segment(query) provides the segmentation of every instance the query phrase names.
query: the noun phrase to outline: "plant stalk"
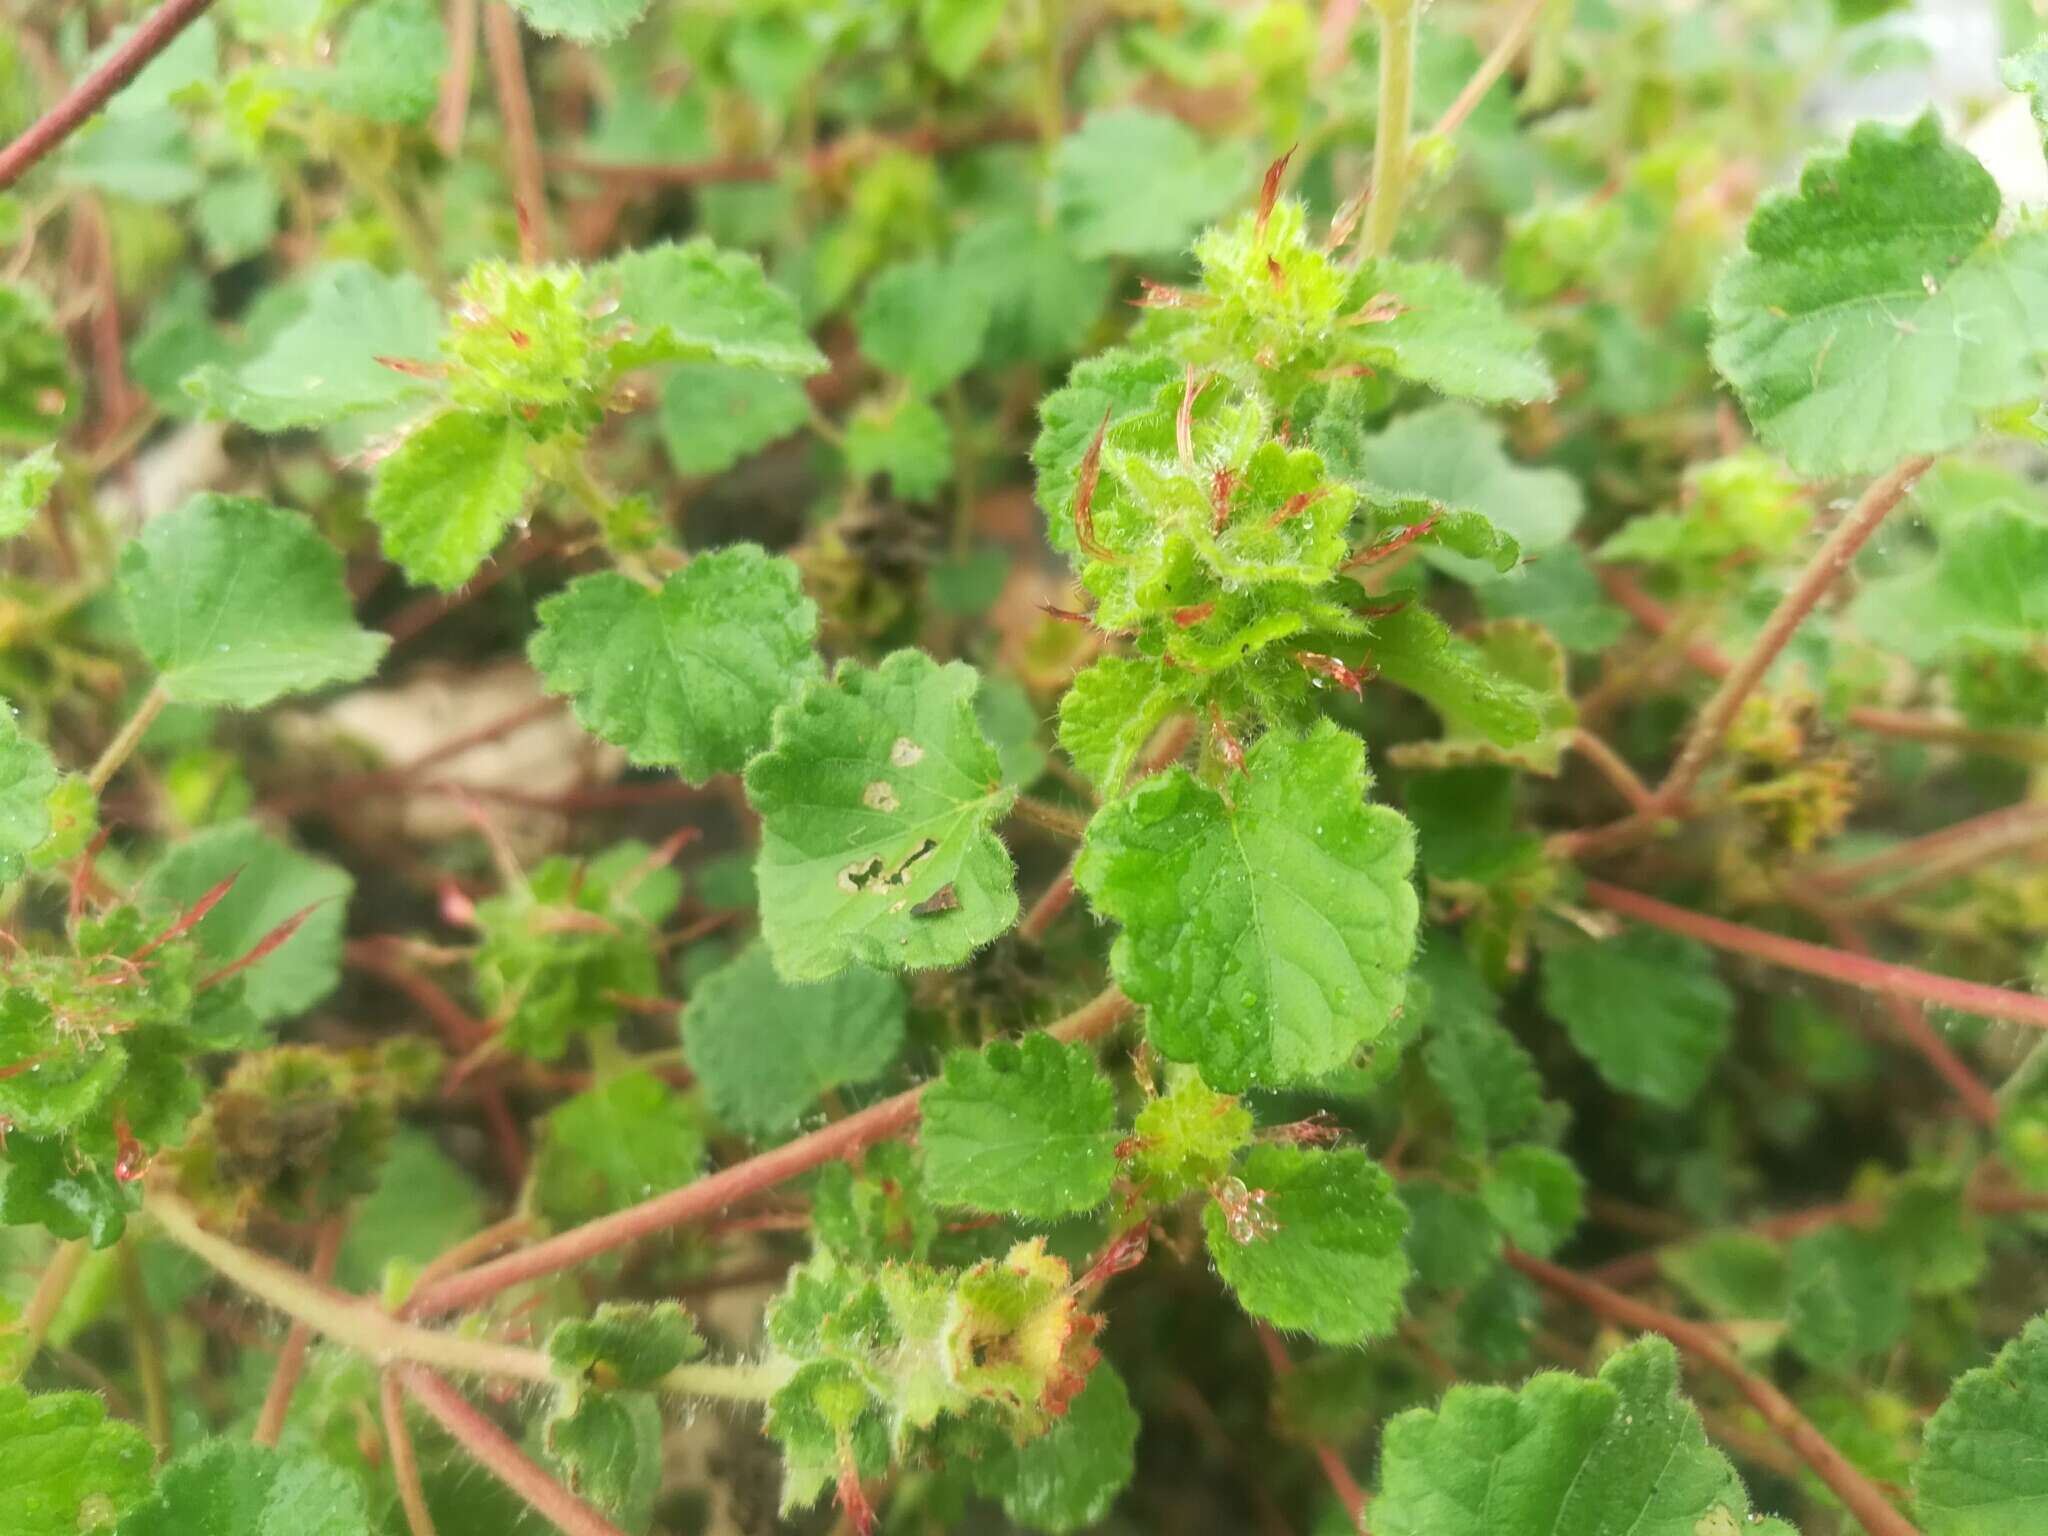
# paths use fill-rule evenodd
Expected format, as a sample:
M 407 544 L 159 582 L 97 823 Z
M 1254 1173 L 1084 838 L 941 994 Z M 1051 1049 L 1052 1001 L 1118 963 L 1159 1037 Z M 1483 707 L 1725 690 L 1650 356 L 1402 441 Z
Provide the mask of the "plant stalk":
M 1378 107 L 1373 160 L 1371 203 L 1366 216 L 1363 250 L 1370 256 L 1384 255 L 1390 250 L 1401 219 L 1410 171 L 1410 141 L 1416 44 L 1418 0 L 1374 0 L 1381 24 Z
M 88 771 L 87 783 L 96 795 L 102 792 L 134 751 L 169 700 L 160 680 L 149 691 Z

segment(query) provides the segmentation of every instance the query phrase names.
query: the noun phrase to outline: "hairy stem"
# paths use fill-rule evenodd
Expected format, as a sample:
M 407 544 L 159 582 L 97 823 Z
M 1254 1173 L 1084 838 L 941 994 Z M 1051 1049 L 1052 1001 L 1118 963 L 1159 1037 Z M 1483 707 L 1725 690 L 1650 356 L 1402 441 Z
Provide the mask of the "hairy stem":
M 1084 818 L 1069 810 L 1030 796 L 1021 795 L 1012 803 L 1011 814 L 1021 820 L 1028 822 L 1065 840 L 1077 842 L 1084 836 L 1087 824 Z
M 33 166 L 62 143 L 161 52 L 211 5 L 211 0 L 166 0 L 91 72 L 0 153 L 0 191 L 11 187 Z
M 1659 1334 L 1733 1385 L 1772 1429 L 1829 1488 L 1871 1536 L 1919 1536 L 1915 1527 L 1897 1512 L 1881 1490 L 1852 1465 L 1774 1385 L 1744 1368 L 1713 1329 L 1670 1314 L 1567 1270 L 1512 1249 L 1506 1254 L 1510 1264 L 1550 1291 L 1579 1303 L 1603 1320 L 1625 1327 Z
M 169 699 L 162 683 L 158 682 L 149 691 L 88 771 L 87 782 L 95 794 L 102 792 L 134 751 Z
M 304 1320 L 296 1320 L 288 1333 L 277 1362 L 252 1437 L 257 1445 L 274 1447 L 278 1442 L 301 1373 L 314 1330 Z M 345 1217 L 337 1215 L 324 1220 L 318 1228 L 309 1274 L 312 1281 L 323 1285 L 331 1279 L 346 1228 Z
M 436 1530 L 427 1505 L 420 1477 L 415 1449 L 404 1419 L 402 1387 L 395 1373 L 388 1369 L 380 1373 L 380 1401 L 385 1438 L 390 1455 L 392 1471 L 410 1536 L 436 1536 Z
M 916 1124 L 923 1084 L 767 1152 L 631 1207 L 561 1233 L 549 1239 L 419 1288 L 403 1310 L 407 1317 L 429 1317 L 476 1304 L 515 1285 L 563 1270 L 670 1228 L 711 1217 L 747 1197 L 779 1185 L 825 1163 L 854 1154 L 870 1144 L 902 1134 Z M 1120 989 L 1111 986 L 1074 1012 L 1046 1028 L 1046 1033 L 1065 1042 L 1092 1040 L 1113 1030 L 1134 1008 Z
M 2048 998 L 1961 980 L 1797 940 L 1687 910 L 1601 881 L 1587 880 L 1585 893 L 1589 901 L 1642 923 L 1794 971 L 1842 983 L 1882 996 L 1908 999 L 2048 1030 Z
M 432 1371 L 415 1364 L 396 1368 L 403 1387 L 481 1466 L 568 1536 L 624 1536 L 623 1532 L 592 1507 L 571 1493 L 519 1449 L 502 1430 Z
M 1410 134 L 1413 103 L 1417 0 L 1374 0 L 1380 19 L 1379 94 L 1372 175 L 1371 203 L 1366 216 L 1363 248 L 1368 255 L 1381 255 L 1390 250 L 1402 215 L 1410 169 Z
M 81 1239 L 64 1242 L 52 1253 L 20 1318 L 18 1330 L 22 1337 L 19 1349 L 20 1367 L 25 1370 L 40 1349 L 56 1316 L 90 1253 L 88 1243 Z
M 1640 812 L 1650 808 L 1653 803 L 1652 793 L 1633 769 L 1619 753 L 1600 736 L 1584 728 L 1579 728 L 1573 732 L 1572 746 L 1599 773 L 1634 810 Z

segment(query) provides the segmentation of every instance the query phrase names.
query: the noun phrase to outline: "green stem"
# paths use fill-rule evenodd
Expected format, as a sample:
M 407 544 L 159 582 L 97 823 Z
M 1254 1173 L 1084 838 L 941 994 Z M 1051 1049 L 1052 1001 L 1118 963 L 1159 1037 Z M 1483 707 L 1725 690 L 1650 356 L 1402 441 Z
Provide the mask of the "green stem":
M 1375 0 L 1381 23 L 1378 117 L 1375 138 L 1371 205 L 1367 217 L 1363 247 L 1368 255 L 1382 255 L 1390 250 L 1400 219 L 1410 171 L 1410 136 L 1413 101 L 1417 0 Z
M 144 697 L 133 713 L 88 772 L 88 784 L 96 795 L 103 791 L 136 748 L 169 699 L 160 680 Z
M 740 1401 L 766 1402 L 788 1381 L 792 1363 L 778 1360 L 755 1365 L 700 1362 L 678 1366 L 660 1379 L 659 1390 L 672 1396 Z
M 171 1421 L 161 1325 L 149 1301 L 147 1290 L 132 1240 L 124 1240 L 117 1249 L 116 1264 L 124 1306 L 127 1312 L 135 1367 L 142 1394 L 147 1432 L 160 1457 L 171 1454 Z
M 22 1337 L 18 1350 L 19 1367 L 24 1370 L 32 1363 L 91 1251 L 84 1240 L 73 1240 L 60 1245 L 50 1257 L 21 1316 L 18 1329 Z

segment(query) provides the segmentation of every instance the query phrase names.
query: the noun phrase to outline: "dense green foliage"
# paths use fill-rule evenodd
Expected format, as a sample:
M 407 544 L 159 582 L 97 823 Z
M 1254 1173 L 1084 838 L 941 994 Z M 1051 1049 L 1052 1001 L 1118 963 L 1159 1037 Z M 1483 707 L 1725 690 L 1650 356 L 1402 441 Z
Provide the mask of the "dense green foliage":
M 0 465 L 0 1536 L 679 1536 L 742 1531 L 1368 1531 L 1384 1536 L 2033 1536 L 2048 1524 L 2048 338 L 2048 42 L 2020 0 L 1981 7 L 2005 57 L 1934 58 L 1887 0 L 1330 0 L 177 0 L 17 9 L 1 30 Z M 1830 103 L 1875 79 L 1897 120 L 1834 122 Z M 121 61 L 119 88 L 74 116 L 52 104 Z

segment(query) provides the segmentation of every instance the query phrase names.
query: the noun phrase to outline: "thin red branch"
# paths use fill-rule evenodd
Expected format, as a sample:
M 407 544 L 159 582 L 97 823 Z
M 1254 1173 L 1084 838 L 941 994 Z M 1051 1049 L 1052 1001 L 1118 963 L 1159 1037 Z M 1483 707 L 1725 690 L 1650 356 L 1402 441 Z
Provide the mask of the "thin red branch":
M 433 122 L 434 137 L 443 155 L 452 159 L 459 151 L 464 134 L 472 87 L 478 30 L 478 0 L 448 0 L 446 20 L 450 60 L 442 79 Z
M 252 1437 L 257 1445 L 276 1447 L 302 1370 L 314 1330 L 306 1322 L 296 1320 L 289 1330 L 277 1362 Z M 331 1280 L 346 1229 L 346 1217 L 337 1214 L 320 1223 L 308 1272 L 313 1280 L 324 1285 Z
M 375 938 L 351 939 L 344 945 L 344 964 L 378 978 L 403 993 L 439 1027 L 449 1048 L 466 1054 L 485 1041 L 492 1031 L 472 1016 L 437 984 L 413 971 L 386 942 Z
M 503 1431 L 432 1370 L 413 1364 L 393 1368 L 405 1390 L 486 1470 L 568 1536 L 625 1536 L 620 1530 L 593 1507 L 576 1497 L 522 1452 Z
M 743 1199 L 779 1185 L 828 1162 L 851 1155 L 873 1143 L 902 1134 L 916 1124 L 923 1084 L 767 1152 L 634 1206 L 564 1232 L 552 1238 L 416 1289 L 403 1314 L 410 1318 L 430 1317 L 473 1305 L 512 1286 L 559 1271 L 669 1229 L 718 1214 Z M 1091 1040 L 1111 1031 L 1135 1006 L 1113 985 L 1045 1031 L 1065 1042 Z
M 404 1408 L 401 1385 L 395 1372 L 388 1369 L 380 1373 L 380 1398 L 384 1432 L 394 1479 L 411 1536 L 437 1536 L 426 1501 L 412 1439 L 404 1421 Z
M 2048 840 L 2048 800 L 2005 807 L 1904 842 L 1862 859 L 1837 862 L 1820 868 L 1805 877 L 1805 884 L 1828 891 L 1841 891 L 1864 882 L 1900 874 L 1910 875 L 1917 883 L 1930 874 L 1939 878 L 1985 860 Z
M 1593 903 L 1648 925 L 1791 970 L 1845 984 L 1878 995 L 1908 999 L 2048 1030 L 2048 998 L 1948 977 L 1797 940 L 1683 909 L 1644 895 L 1596 880 L 1587 880 L 1584 894 Z
M 1745 1368 L 1713 1329 L 1670 1314 L 1575 1273 L 1511 1249 L 1508 1262 L 1553 1293 L 1574 1300 L 1607 1322 L 1664 1336 L 1691 1358 L 1725 1378 L 1837 1497 L 1871 1536 L 1919 1536 L 1917 1529 L 1898 1512 L 1882 1491 L 1855 1468 L 1773 1384 Z
M 1018 937 L 1027 943 L 1040 944 L 1051 927 L 1071 904 L 1076 892 L 1074 877 L 1074 865 L 1079 856 L 1078 850 L 1060 873 L 1028 910 L 1018 927 Z
M 212 0 L 166 0 L 96 67 L 0 153 L 0 191 L 11 187 L 33 166 L 64 141 L 132 79 L 208 7 Z
M 1621 796 L 1634 812 L 1650 811 L 1654 804 L 1652 792 L 1620 754 L 1602 738 L 1587 729 L 1579 728 L 1573 732 L 1573 747 Z
M 510 177 L 513 188 L 522 260 L 532 266 L 547 261 L 550 247 L 543 164 L 532 97 L 527 79 L 518 19 L 505 0 L 490 0 L 483 15 L 484 40 L 507 144 Z
M 1454 133 L 1504 73 L 1540 18 L 1548 0 L 1523 0 L 1523 4 L 1510 19 L 1499 39 L 1430 130 L 1430 137 L 1442 138 Z
M 1362 1536 L 1369 1536 L 1364 1523 L 1364 1511 L 1369 1497 L 1337 1452 L 1329 1443 L 1319 1438 L 1312 1438 L 1307 1442 L 1322 1468 L 1325 1478 L 1349 1515 L 1353 1528 Z M 1254 1327 L 1276 1382 L 1283 1382 L 1297 1369 L 1277 1332 L 1268 1323 L 1258 1322 Z

